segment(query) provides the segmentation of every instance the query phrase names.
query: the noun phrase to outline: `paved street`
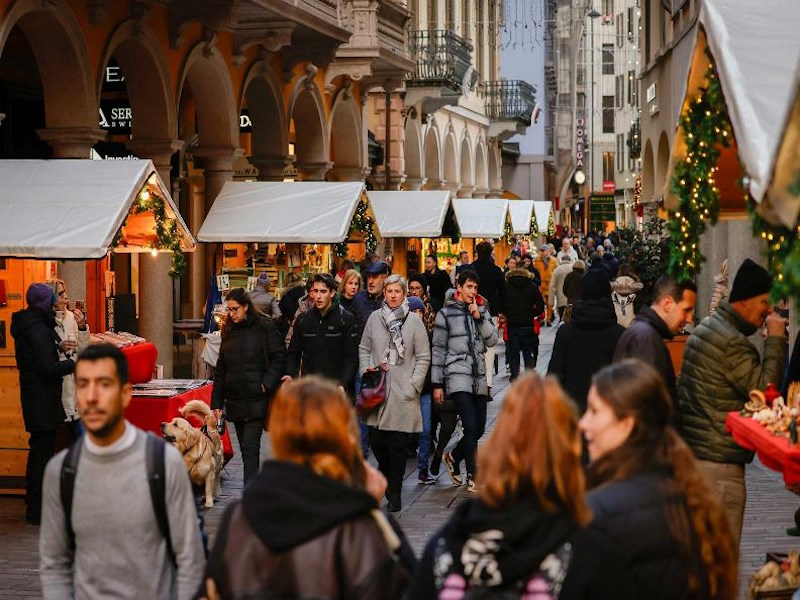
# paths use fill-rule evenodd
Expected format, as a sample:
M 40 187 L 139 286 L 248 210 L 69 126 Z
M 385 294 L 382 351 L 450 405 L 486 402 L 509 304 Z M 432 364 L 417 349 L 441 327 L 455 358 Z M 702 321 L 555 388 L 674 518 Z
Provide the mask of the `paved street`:
M 765 550 L 787 550 L 800 546 L 800 540 L 785 536 L 785 529 L 792 524 L 793 514 L 798 505 L 798 498 L 785 490 L 779 476 L 755 462 L 747 470 L 748 503 L 745 517 L 740 565 L 741 597 L 745 598 L 747 576 L 763 563 Z M 36 597 L 40 596 L 37 549 L 38 528 L 25 525 L 23 521 L 24 507 L 22 498 L 0 498 L 0 600 L 22 597 Z M 427 539 L 449 518 L 450 509 L 468 495 L 464 490 L 452 487 L 444 469 L 435 486 L 419 486 L 416 481 L 416 461 L 409 461 L 403 493 L 403 509 L 398 518 L 416 552 L 421 553 Z M 226 506 L 240 495 L 241 489 L 241 463 L 236 457 L 228 466 L 223 476 L 223 491 L 214 508 L 206 513 L 207 530 L 213 539 Z M 501 375 L 494 383 L 495 401 L 489 405 L 488 430 L 493 427 L 508 381 L 506 375 Z M 552 330 L 544 329 L 537 370 L 544 374 L 549 361 L 554 335 Z M 266 443 L 263 452 L 264 459 L 269 454 Z

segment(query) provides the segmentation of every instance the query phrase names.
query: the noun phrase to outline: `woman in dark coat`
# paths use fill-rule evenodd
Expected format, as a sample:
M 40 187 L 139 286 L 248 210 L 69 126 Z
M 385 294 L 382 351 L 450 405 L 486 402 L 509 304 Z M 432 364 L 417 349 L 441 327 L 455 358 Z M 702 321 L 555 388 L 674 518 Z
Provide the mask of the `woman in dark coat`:
M 270 398 L 279 388 L 286 364 L 286 349 L 276 325 L 259 313 L 244 288 L 235 288 L 226 295 L 227 318 L 222 330 L 222 342 L 214 376 L 212 409 L 225 409 L 225 419 L 234 424 L 242 454 L 244 466 L 244 478 L 245 484 L 258 473 L 261 435 L 265 425 Z
M 585 436 L 590 458 L 588 502 L 594 516 L 593 525 L 617 543 L 639 596 L 654 600 L 719 600 L 737 597 L 737 553 L 726 515 L 698 469 L 693 453 L 671 426 L 671 402 L 662 378 L 653 367 L 639 360 L 629 359 L 605 368 L 595 375 L 588 399 L 588 408 L 579 424 Z
M 625 329 L 618 324 L 615 311 L 612 303 L 609 279 L 604 270 L 597 268 L 588 270 L 581 281 L 581 298 L 573 307 L 570 321 L 558 329 L 547 374 L 556 375 L 566 390 L 577 403 L 582 414 L 586 407 L 586 400 L 592 376 L 604 366 L 611 364 L 617 343 Z

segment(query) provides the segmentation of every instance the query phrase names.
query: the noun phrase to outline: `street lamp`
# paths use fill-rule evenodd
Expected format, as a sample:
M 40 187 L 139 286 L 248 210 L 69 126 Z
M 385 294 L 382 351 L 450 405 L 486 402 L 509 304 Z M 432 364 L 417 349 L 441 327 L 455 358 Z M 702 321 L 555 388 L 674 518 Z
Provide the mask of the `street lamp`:
M 591 98 L 590 109 L 591 112 L 590 125 L 591 136 L 590 141 L 590 163 L 589 192 L 586 199 L 586 231 L 588 236 L 590 231 L 591 219 L 591 198 L 594 188 L 594 166 L 595 160 L 594 131 L 594 110 L 595 94 L 594 85 L 595 65 L 594 20 L 602 15 L 592 6 L 591 10 L 586 14 L 590 19 L 590 35 L 591 77 L 590 94 Z

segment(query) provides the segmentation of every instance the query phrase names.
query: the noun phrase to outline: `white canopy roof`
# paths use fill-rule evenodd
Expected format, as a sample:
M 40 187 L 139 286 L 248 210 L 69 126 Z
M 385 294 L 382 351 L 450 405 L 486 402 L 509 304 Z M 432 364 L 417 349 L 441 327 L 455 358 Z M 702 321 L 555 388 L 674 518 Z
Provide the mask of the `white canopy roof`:
M 198 240 L 205 242 L 307 243 L 340 243 L 346 239 L 364 186 L 363 182 L 226 182 L 216 199 L 198 234 Z
M 519 235 L 528 235 L 531 231 L 531 219 L 533 212 L 534 204 L 532 200 L 509 200 L 508 204 L 512 233 Z
M 471 238 L 501 238 L 505 233 L 505 225 L 508 212 L 508 200 L 502 199 L 465 199 L 457 198 L 452 201 L 456 219 L 462 237 Z
M 70 159 L 66 160 L 0 160 L 0 256 L 24 258 L 59 259 L 94 259 L 106 256 L 117 233 L 125 222 L 138 195 L 146 184 L 161 195 L 167 204 L 167 216 L 176 219 L 183 238 L 183 250 L 193 250 L 195 243 L 151 161 L 147 160 L 127 160 L 107 161 Z
M 376 219 L 378 229 L 382 237 L 391 238 L 405 237 L 409 238 L 424 237 L 440 237 L 449 202 L 450 192 L 446 191 L 369 191 L 367 194 Z
M 538 231 L 537 233 L 541 235 L 546 235 L 550 217 L 553 211 L 553 204 L 549 201 L 534 201 L 533 203 Z

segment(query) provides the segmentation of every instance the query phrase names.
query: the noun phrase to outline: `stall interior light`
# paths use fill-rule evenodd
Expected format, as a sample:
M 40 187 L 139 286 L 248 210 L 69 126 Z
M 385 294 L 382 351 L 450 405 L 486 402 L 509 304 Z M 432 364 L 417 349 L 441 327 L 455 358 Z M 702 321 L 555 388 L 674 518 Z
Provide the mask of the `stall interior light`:
M 158 251 L 156 248 L 152 248 L 150 252 L 151 256 L 155 257 L 158 255 Z

